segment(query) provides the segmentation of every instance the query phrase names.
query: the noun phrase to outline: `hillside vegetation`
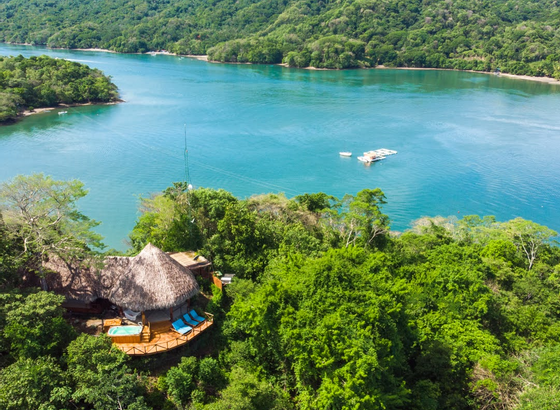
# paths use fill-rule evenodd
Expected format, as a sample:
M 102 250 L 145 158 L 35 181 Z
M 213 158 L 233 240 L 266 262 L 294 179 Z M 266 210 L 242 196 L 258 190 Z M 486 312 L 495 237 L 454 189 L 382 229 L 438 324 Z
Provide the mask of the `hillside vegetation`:
M 213 260 L 216 268 L 237 276 L 223 291 L 200 278 L 202 291 L 213 296 L 206 308 L 215 318 L 214 329 L 170 356 L 131 360 L 114 348 L 106 336 L 79 335 L 62 318 L 61 297 L 48 292 L 20 288 L 22 267 L 41 259 L 43 250 L 73 257 L 80 248 L 87 255 L 99 238 L 87 234 L 96 223 L 76 212 L 74 201 L 86 194 L 78 181 L 61 182 L 42 175 L 19 177 L 0 186 L 0 268 L 0 408 L 12 410 L 45 409 L 146 410 L 150 409 L 235 410 L 343 409 L 402 410 L 553 410 L 560 401 L 560 250 L 554 240 L 557 232 L 521 218 L 499 223 L 494 217 L 426 218 L 415 222 L 411 230 L 400 235 L 391 234 L 388 217 L 383 213 L 384 195 L 379 189 L 368 189 L 339 199 L 320 193 L 289 198 L 272 194 L 241 200 L 225 191 L 201 188 L 185 192 L 186 183 L 175 184 L 163 193 L 143 200 L 141 217 L 130 236 L 135 252 L 150 242 L 167 251 L 193 249 Z M 27 222 L 38 214 L 40 222 L 29 229 Z M 45 192 L 36 201 L 28 192 Z M 16 212 L 23 206 L 29 211 L 24 214 Z M 45 213 L 45 206 L 58 212 Z
M 44 56 L 25 58 L 21 55 L 17 57 L 0 57 L 0 123 L 14 120 L 23 110 L 44 107 L 52 107 L 63 104 L 111 102 L 118 99 L 117 87 L 99 69 L 92 69 L 83 64 Z
M 284 62 L 291 66 L 335 68 L 371 67 L 381 64 L 388 66 L 453 68 L 490 71 L 498 67 L 506 73 L 560 77 L 560 6 L 556 0 L 406 0 L 340 0 L 336 1 L 302 0 L 152 0 L 112 1 L 44 0 L 0 0 L 0 41 L 42 45 L 65 48 L 105 48 L 121 52 L 143 52 L 162 49 L 181 54 L 208 54 L 211 60 L 231 62 L 276 63 Z

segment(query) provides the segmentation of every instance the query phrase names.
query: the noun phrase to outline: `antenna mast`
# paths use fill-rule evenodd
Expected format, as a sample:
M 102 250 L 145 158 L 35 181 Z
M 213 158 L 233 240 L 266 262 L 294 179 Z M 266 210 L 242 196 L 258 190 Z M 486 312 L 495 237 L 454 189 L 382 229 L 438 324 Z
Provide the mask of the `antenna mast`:
M 188 233 L 189 237 L 189 241 L 193 241 L 193 225 L 195 221 L 194 217 L 192 215 L 190 192 L 193 187 L 190 182 L 190 176 L 188 160 L 187 132 L 187 126 L 188 125 L 184 124 L 184 174 L 186 186 L 186 196 Z
M 188 160 L 188 156 L 187 135 L 187 126 L 188 125 L 184 124 L 184 165 L 185 181 L 187 185 L 187 190 L 191 188 L 192 187 L 190 183 L 190 177 Z

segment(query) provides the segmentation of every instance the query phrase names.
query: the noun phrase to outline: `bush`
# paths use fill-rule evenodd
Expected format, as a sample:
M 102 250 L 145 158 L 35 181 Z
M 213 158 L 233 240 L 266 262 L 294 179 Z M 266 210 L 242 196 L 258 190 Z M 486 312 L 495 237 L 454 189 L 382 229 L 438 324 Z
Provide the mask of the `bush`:
M 50 355 L 54 357 L 60 357 L 66 347 L 76 336 L 74 329 L 62 318 L 62 310 L 60 306 L 65 297 L 49 292 L 41 291 L 28 296 L 23 300 L 19 300 L 7 306 L 6 323 L 3 336 L 9 341 L 12 356 L 16 358 L 37 358 L 44 355 Z

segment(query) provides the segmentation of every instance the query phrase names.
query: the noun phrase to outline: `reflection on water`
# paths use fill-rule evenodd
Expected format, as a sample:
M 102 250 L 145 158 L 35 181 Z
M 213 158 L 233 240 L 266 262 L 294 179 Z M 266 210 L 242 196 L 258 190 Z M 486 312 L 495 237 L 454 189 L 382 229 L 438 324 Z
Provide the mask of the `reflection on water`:
M 446 71 L 388 70 L 311 71 L 264 65 L 224 65 L 164 56 L 123 55 L 0 45 L 0 54 L 46 55 L 86 62 L 112 76 L 127 103 L 110 106 L 68 108 L 68 115 L 58 116 L 56 112 L 34 115 L 17 124 L 0 128 L 0 181 L 20 173 L 45 172 L 57 178 L 79 178 L 91 191 L 81 204 L 84 213 L 104 223 L 100 228 L 110 246 L 122 248 L 122 240 L 134 225 L 138 196 L 158 191 L 183 178 L 184 123 L 188 131 L 190 174 L 194 185 L 226 189 L 241 197 L 267 192 L 284 192 L 289 196 L 321 190 L 337 196 L 379 186 L 388 196 L 387 210 L 397 230 L 405 229 L 411 220 L 426 215 L 495 214 L 500 220 L 521 216 L 560 230 L 559 220 L 560 168 L 557 164 L 560 145 L 560 131 L 556 120 L 560 107 L 560 87 L 482 74 Z M 396 149 L 399 154 L 366 168 L 355 159 L 361 152 L 379 148 Z M 353 159 L 339 158 L 338 151 L 353 151 Z

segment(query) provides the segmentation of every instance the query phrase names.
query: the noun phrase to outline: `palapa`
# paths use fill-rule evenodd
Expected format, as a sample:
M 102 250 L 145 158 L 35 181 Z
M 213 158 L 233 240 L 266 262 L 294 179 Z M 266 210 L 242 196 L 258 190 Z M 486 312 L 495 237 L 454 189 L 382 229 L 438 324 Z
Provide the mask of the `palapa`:
M 119 306 L 136 311 L 155 310 L 173 307 L 181 303 L 199 293 L 199 287 L 192 273 L 158 248 L 149 243 L 138 255 L 133 258 L 128 269 L 116 280 L 108 299 Z
M 104 261 L 104 267 L 100 270 L 90 261 L 74 261 L 66 262 L 54 255 L 44 266 L 53 272 L 47 276 L 47 282 L 50 289 L 65 296 L 69 299 L 91 302 L 99 298 L 107 299 L 118 306 L 136 311 L 154 310 L 173 307 L 181 303 L 199 293 L 199 287 L 191 271 L 178 263 L 168 255 L 152 244 L 148 244 L 136 257 L 107 257 Z

